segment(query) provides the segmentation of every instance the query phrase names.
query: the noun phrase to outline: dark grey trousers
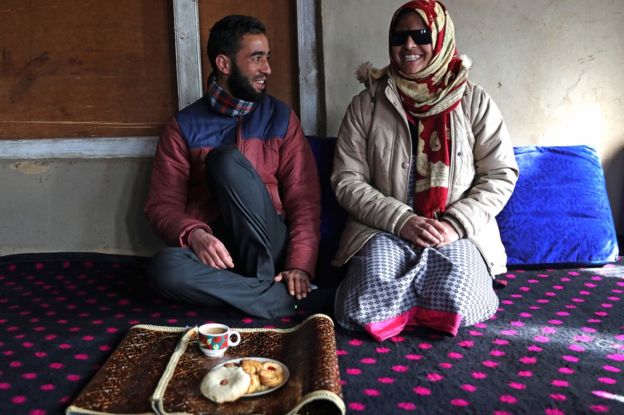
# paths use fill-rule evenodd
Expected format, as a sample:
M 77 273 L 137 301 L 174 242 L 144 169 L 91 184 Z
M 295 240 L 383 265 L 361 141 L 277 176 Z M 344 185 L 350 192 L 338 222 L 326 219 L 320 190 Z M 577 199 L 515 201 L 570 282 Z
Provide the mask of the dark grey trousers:
M 235 266 L 233 270 L 221 270 L 203 264 L 189 248 L 165 248 L 152 259 L 149 270 L 152 287 L 163 296 L 180 301 L 203 305 L 229 304 L 249 314 L 264 318 L 273 318 L 293 315 L 295 311 L 295 299 L 288 294 L 285 284 L 273 282 L 274 277 L 280 271 L 288 240 L 287 228 L 282 218 L 277 214 L 264 184 L 251 164 L 238 150 L 228 147 L 212 150 L 206 161 L 207 182 L 216 198 L 221 216 L 220 222 L 213 227 L 213 232 L 225 245 L 232 256 Z

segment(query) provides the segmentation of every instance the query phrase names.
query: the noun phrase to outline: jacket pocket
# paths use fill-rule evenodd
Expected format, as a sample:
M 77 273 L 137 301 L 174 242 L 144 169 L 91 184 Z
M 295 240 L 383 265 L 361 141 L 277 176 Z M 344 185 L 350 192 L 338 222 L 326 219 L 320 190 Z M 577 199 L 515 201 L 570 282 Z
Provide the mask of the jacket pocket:
M 392 136 L 392 132 L 386 129 L 377 127 L 371 133 L 369 137 L 368 144 L 369 148 L 367 152 L 368 164 L 370 176 L 370 183 L 379 191 L 386 195 L 391 194 L 391 163 L 393 159 L 394 144 L 395 140 Z

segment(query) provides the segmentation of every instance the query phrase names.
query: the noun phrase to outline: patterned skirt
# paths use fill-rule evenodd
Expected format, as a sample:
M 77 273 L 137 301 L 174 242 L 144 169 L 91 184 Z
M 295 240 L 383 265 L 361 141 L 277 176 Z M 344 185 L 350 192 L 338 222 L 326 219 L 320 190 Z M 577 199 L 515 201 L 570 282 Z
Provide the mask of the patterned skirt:
M 489 318 L 497 311 L 498 299 L 493 287 L 493 280 L 479 251 L 471 241 L 464 238 L 442 248 L 414 248 L 407 242 L 389 233 L 378 233 L 362 247 L 358 254 L 351 259 L 348 274 L 338 288 L 335 303 L 335 313 L 337 321 L 343 327 L 353 330 L 366 330 L 379 342 L 398 334 L 408 325 L 424 326 L 456 336 L 460 326 L 470 326 Z

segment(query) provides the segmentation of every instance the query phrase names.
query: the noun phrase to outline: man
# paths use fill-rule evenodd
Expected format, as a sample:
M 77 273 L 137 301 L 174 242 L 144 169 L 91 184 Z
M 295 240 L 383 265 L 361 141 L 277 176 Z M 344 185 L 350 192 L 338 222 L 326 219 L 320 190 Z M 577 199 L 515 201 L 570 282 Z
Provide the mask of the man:
M 266 94 L 267 81 L 271 73 L 269 44 L 263 23 L 253 17 L 233 15 L 219 20 L 211 30 L 208 42 L 208 55 L 213 69 L 205 96 L 180 112 L 167 124 L 158 143 L 145 212 L 155 232 L 171 245 L 153 258 L 149 271 L 152 287 L 163 295 L 177 300 L 205 305 L 227 303 L 247 313 L 264 318 L 272 318 L 295 314 L 295 303 L 308 295 L 317 257 L 320 228 L 320 187 L 314 159 L 296 115 L 285 104 Z

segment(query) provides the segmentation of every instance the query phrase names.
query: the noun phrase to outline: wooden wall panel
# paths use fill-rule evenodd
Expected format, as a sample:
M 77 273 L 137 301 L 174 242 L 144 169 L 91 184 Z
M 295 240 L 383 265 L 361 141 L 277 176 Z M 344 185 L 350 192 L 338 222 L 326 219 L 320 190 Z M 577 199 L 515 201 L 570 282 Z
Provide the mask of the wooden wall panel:
M 213 24 L 221 18 L 230 14 L 237 14 L 250 15 L 258 18 L 266 25 L 271 51 L 271 64 L 272 74 L 269 80 L 268 93 L 289 104 L 298 112 L 298 82 L 296 12 L 296 2 L 291 0 L 230 0 L 226 1 L 212 0 L 199 0 L 199 7 L 203 74 L 204 86 L 207 78 L 211 71 L 211 66 L 207 57 L 206 47 L 209 31 Z
M 0 138 L 139 136 L 158 135 L 165 121 L 175 112 L 177 108 L 172 6 L 170 0 L 2 0 L 0 7 L 0 98 Z

